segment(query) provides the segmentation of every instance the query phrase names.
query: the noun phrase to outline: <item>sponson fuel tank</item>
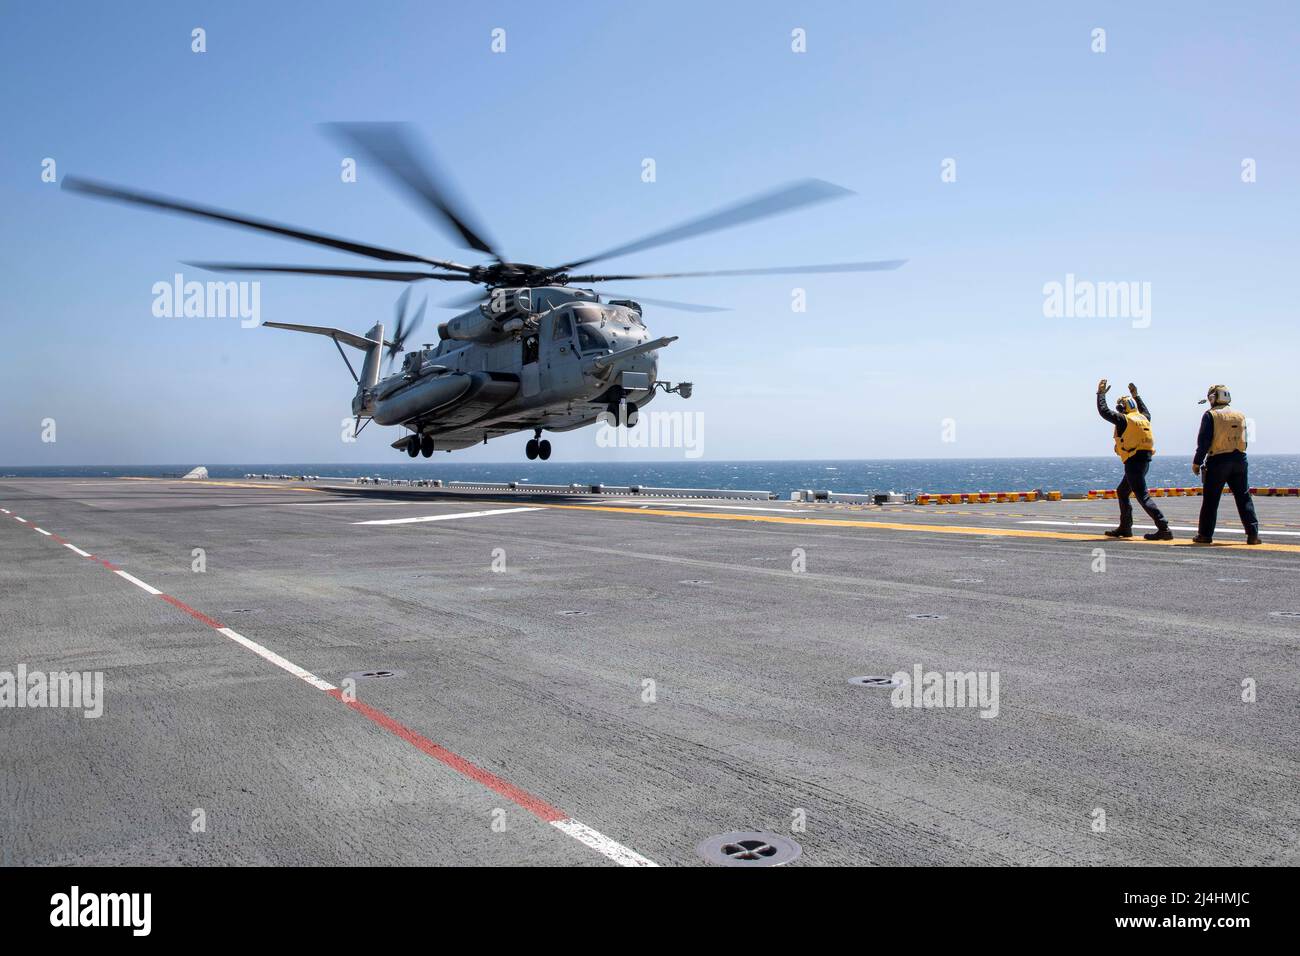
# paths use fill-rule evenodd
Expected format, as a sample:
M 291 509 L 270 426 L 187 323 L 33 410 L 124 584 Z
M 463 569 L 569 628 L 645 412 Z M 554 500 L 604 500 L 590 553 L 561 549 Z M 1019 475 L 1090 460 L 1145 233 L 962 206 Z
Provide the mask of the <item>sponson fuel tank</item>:
M 379 398 L 374 407 L 373 420 L 380 425 L 399 424 L 415 416 L 432 411 L 459 399 L 468 391 L 473 383 L 472 374 L 453 373 L 422 378 L 388 395 Z
M 451 373 L 422 378 L 403 388 L 377 399 L 373 409 L 373 419 L 379 425 L 396 425 L 427 415 L 452 404 L 462 405 L 478 400 L 492 407 L 508 399 L 519 388 L 515 378 L 477 371 L 466 373 Z

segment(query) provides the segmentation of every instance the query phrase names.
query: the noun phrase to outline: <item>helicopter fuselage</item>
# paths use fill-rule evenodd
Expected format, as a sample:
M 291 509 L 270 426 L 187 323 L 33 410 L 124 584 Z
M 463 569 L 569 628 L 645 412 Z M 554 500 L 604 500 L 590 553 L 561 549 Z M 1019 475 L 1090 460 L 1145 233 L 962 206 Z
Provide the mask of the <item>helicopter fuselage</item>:
M 523 430 L 565 431 L 591 424 L 608 411 L 624 424 L 635 424 L 637 410 L 651 400 L 656 392 L 658 347 L 672 340 L 651 340 L 637 303 L 625 300 L 603 302 L 591 291 L 564 287 L 501 290 L 480 308 L 466 312 L 439 326 L 440 342 L 408 352 L 399 370 L 358 389 L 352 411 L 381 425 L 402 425 L 411 431 L 393 446 L 409 451 L 453 450 Z M 371 338 L 383 339 L 380 327 Z

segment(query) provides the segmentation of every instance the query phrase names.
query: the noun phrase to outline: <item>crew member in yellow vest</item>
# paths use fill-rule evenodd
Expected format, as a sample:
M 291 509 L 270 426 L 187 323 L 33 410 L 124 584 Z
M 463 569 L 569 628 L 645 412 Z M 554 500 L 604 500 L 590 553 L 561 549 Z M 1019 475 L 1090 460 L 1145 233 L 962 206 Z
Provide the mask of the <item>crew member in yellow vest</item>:
M 1111 538 L 1132 538 L 1133 509 L 1129 497 L 1133 495 L 1155 524 L 1156 530 L 1143 536 L 1148 540 L 1172 540 L 1173 536 L 1166 519 L 1149 495 L 1146 478 L 1155 448 L 1149 413 L 1134 384 L 1129 383 L 1130 396 L 1120 397 L 1113 412 L 1106 404 L 1106 394 L 1110 390 L 1106 379 L 1098 383 L 1097 406 L 1099 414 L 1114 426 L 1114 450 L 1123 463 L 1124 477 L 1116 489 L 1120 513 L 1119 526 L 1104 533 Z
M 1198 544 L 1211 544 L 1217 520 L 1217 513 L 1225 483 L 1232 492 L 1249 544 L 1260 544 L 1259 525 L 1249 488 L 1245 415 L 1229 406 L 1231 397 L 1226 385 L 1212 385 L 1201 403 L 1211 405 L 1202 417 L 1196 453 L 1192 465 L 1193 474 L 1204 474 L 1203 496 L 1197 536 L 1192 540 Z

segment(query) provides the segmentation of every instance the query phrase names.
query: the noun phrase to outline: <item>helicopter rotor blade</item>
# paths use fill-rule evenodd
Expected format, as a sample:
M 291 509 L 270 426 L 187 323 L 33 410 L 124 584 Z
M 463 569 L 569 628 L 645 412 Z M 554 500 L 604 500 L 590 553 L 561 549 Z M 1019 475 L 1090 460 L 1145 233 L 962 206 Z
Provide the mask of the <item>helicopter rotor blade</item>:
M 633 300 L 637 302 L 686 312 L 709 313 L 730 311 L 729 307 L 721 307 L 654 298 L 650 298 L 634 293 L 613 292 L 601 290 L 600 295 L 607 301 L 612 298 Z M 440 303 L 436 307 L 454 309 L 467 309 L 490 301 L 490 296 L 482 292 L 478 292 Z
M 730 308 L 645 297 L 634 293 L 612 292 L 602 290 L 600 294 L 606 299 L 629 299 L 637 302 L 680 311 L 699 313 L 713 313 L 730 311 Z
M 453 233 L 467 247 L 492 256 L 499 261 L 505 261 L 495 244 L 486 238 L 484 230 L 476 225 L 471 225 L 471 218 L 464 210 L 464 203 L 455 198 L 456 193 L 445 176 L 437 175 L 435 164 L 417 144 L 407 123 L 364 122 L 323 124 L 325 129 L 348 145 L 354 146 L 374 160 L 389 177 L 419 202 L 442 227 L 450 226 Z
M 404 338 L 407 337 L 418 329 L 422 325 L 428 303 L 426 298 L 421 303 L 413 319 L 405 330 Z
M 356 242 L 265 220 L 257 219 L 230 212 L 75 176 L 67 176 L 62 181 L 61 188 L 84 195 L 142 206 L 177 214 L 206 219 L 324 246 L 384 261 L 421 263 L 456 271 L 467 272 L 471 268 L 454 262 L 431 259 L 411 254 Z
M 485 302 L 489 301 L 490 295 L 487 290 L 481 289 L 475 291 L 445 302 L 438 303 L 437 308 L 460 309 L 467 309 Z
M 408 317 L 408 308 L 411 295 L 411 286 L 407 285 L 395 304 L 395 318 L 393 335 L 388 349 L 387 358 L 391 364 L 397 353 L 403 351 Z
M 896 269 L 905 264 L 908 260 L 880 260 L 848 263 L 794 266 L 782 266 L 748 269 L 733 269 L 664 273 L 612 275 L 590 275 L 568 276 L 568 282 L 594 283 L 608 281 L 626 281 L 648 279 L 665 279 L 690 277 L 743 276 L 884 271 Z
M 798 208 L 852 195 L 852 191 L 822 180 L 805 179 L 687 221 L 669 229 L 658 231 L 642 238 L 557 267 L 555 271 L 565 271 L 599 261 L 675 242 L 791 211 Z
M 408 284 L 396 301 L 394 308 L 394 323 L 391 339 L 387 344 L 385 355 L 386 365 L 390 367 L 397 353 L 402 350 L 403 328 L 412 287 Z
M 409 301 L 412 287 L 408 285 L 396 303 L 395 310 L 396 315 L 395 328 L 392 338 L 388 343 L 388 349 L 386 357 L 390 365 L 398 353 L 404 351 L 404 344 L 407 337 L 415 331 L 422 323 L 427 305 L 427 300 L 423 301 L 413 317 L 409 313 Z
M 395 330 L 394 339 L 400 338 L 402 327 L 406 316 L 412 289 L 408 285 L 400 295 L 395 304 Z
M 347 277 L 400 282 L 411 282 L 429 279 L 466 282 L 471 281 L 467 276 L 457 273 L 434 273 L 407 271 L 392 271 L 323 267 L 267 265 L 248 263 L 221 263 L 188 261 L 183 264 L 218 273 L 257 273 Z

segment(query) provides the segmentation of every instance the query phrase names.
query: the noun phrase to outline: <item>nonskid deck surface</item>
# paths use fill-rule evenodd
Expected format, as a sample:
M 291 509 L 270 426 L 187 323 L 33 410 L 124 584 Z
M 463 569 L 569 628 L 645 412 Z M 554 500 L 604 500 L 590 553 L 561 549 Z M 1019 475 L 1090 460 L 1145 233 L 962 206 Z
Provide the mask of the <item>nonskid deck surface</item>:
M 103 716 L 68 708 L 0 707 L 0 862 L 672 864 L 700 863 L 695 847 L 713 834 L 752 829 L 787 835 L 804 848 L 796 864 L 1164 864 L 1295 863 L 1300 813 L 1293 690 L 1300 681 L 1300 500 L 1257 498 L 1266 546 L 1244 546 L 1230 499 L 1224 500 L 1215 547 L 1124 541 L 1099 537 L 1115 521 L 1114 501 L 945 506 L 838 507 L 780 502 L 452 493 L 295 482 L 5 479 L 0 491 L 0 682 L 6 672 L 103 672 Z M 997 697 L 899 708 L 888 690 L 849 683 L 854 676 L 917 672 L 978 674 Z M 1176 529 L 1194 527 L 1199 499 L 1161 500 Z

